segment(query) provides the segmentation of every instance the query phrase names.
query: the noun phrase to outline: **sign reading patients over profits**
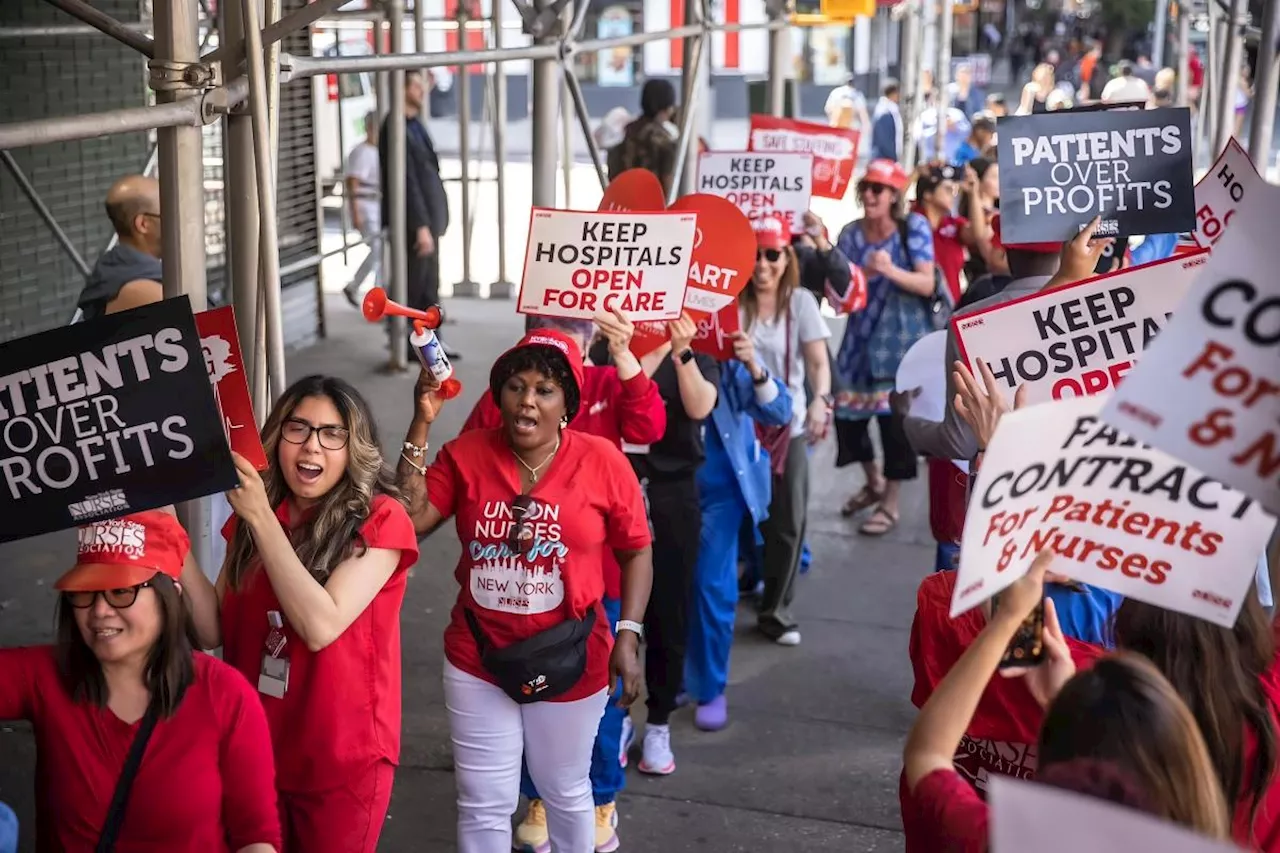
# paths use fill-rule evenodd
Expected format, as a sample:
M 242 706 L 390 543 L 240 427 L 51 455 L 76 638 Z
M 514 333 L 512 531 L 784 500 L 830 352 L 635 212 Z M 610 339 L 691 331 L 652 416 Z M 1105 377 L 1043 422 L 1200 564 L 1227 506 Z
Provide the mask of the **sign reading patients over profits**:
M 985 360 L 1010 402 L 1017 387 L 1028 385 L 1028 403 L 1092 394 L 1114 388 L 1129 371 L 1189 291 L 1197 274 L 1208 262 L 1208 251 L 1200 251 L 1035 294 L 952 320 L 962 356 L 977 376 L 976 359 Z
M 1225 487 L 1195 469 L 1120 432 L 1098 418 L 1105 398 L 1093 395 L 1019 409 L 1003 416 L 986 452 L 972 490 L 961 541 L 961 559 L 951 611 L 953 617 L 991 597 L 1025 574 L 1038 552 L 1048 547 L 1056 552 L 1053 570 L 1082 582 L 1225 626 L 1233 625 L 1276 521 L 1248 496 Z
M 1191 231 L 1195 226 L 1195 194 L 1189 109 L 1181 108 L 1149 110 L 1111 110 L 1004 117 L 998 121 L 998 158 L 1000 165 L 1002 237 L 1005 243 L 1060 241 L 1070 238 L 1096 216 L 1102 217 L 1097 236 L 1140 235 Z
M 598 311 L 622 310 L 634 321 L 675 319 L 681 315 L 697 223 L 696 213 L 640 213 L 563 211 L 535 208 L 532 213 L 518 310 L 522 313 L 589 320 Z
M 8 541 L 191 499 L 236 487 L 238 481 L 213 396 L 198 335 L 186 296 L 0 344 L 0 477 L 0 541 Z
M 794 153 L 762 154 L 743 152 L 705 152 L 700 155 L 697 185 L 698 192 L 722 197 L 734 203 L 751 220 L 776 215 L 794 235 L 803 231 L 802 216 L 809 209 L 813 159 L 811 155 Z
M 1280 219 L 1280 188 L 1262 184 L 1245 197 L 1228 229 L 1170 325 L 1153 344 L 1149 354 L 1109 402 L 1104 416 L 1121 428 L 1256 498 L 1272 512 L 1280 513 L 1280 280 L 1277 276 L 1280 258 L 1274 230 Z

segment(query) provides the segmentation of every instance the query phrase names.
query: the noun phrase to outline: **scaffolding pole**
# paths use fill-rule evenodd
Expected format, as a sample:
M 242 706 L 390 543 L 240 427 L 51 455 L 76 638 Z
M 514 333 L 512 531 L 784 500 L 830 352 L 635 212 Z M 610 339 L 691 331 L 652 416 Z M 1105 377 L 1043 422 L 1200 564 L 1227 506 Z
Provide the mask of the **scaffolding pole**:
M 702 108 L 704 60 L 706 35 L 702 29 L 702 8 L 698 0 L 684 0 L 684 20 L 694 21 L 699 27 L 699 34 L 684 41 L 682 45 L 681 115 L 674 167 L 671 183 L 667 190 L 667 204 L 671 204 L 680 196 L 694 192 L 697 172 L 697 153 L 695 121 L 698 111 Z
M 462 244 L 462 278 L 453 285 L 453 296 L 468 298 L 474 298 L 480 295 L 478 282 L 473 280 L 471 273 L 473 227 L 470 164 L 471 156 L 471 98 L 472 84 L 469 65 L 459 65 L 456 74 L 458 98 L 458 118 Z M 465 44 L 466 25 L 469 19 L 468 6 L 466 1 L 457 3 L 456 16 L 461 43 Z M 415 9 L 421 5 L 421 0 L 415 0 Z
M 1243 47 L 1242 29 L 1244 25 L 1247 8 L 1247 0 L 1231 0 L 1230 8 L 1225 21 L 1225 46 L 1221 56 L 1221 77 L 1217 89 L 1216 112 L 1217 118 L 1211 156 L 1215 158 L 1233 135 L 1235 118 L 1235 92 L 1238 85 Z
M 321 18 L 331 14 L 340 6 L 350 0 L 312 0 L 308 4 L 273 23 L 260 32 L 259 40 L 264 46 L 276 43 L 294 31 L 306 29 Z M 228 33 L 220 42 L 220 46 L 203 57 L 205 63 L 221 62 L 227 64 L 228 59 L 233 63 L 238 62 L 245 52 L 245 44 L 243 30 L 240 35 L 233 37 Z M 223 0 L 223 2 L 234 2 L 234 0 Z
M 1280 48 L 1280 0 L 1271 0 L 1264 6 L 1257 60 L 1253 122 L 1250 135 L 1249 148 L 1251 156 L 1263 174 L 1267 172 L 1277 108 L 1277 92 L 1280 88 L 1280 62 L 1277 55 Z
M 387 176 L 389 221 L 387 225 L 392 267 L 390 292 L 393 300 L 402 304 L 407 304 L 408 254 L 409 250 L 406 209 L 406 149 L 407 141 L 405 92 L 406 88 L 404 66 L 391 69 L 386 147 L 388 154 Z M 407 344 L 404 317 L 392 316 L 388 321 L 390 340 L 389 370 L 396 372 L 407 370 Z M 389 30 L 389 54 L 375 59 L 399 59 L 403 46 L 403 0 L 388 0 L 387 7 Z
M 770 114 L 776 117 L 782 117 L 784 113 L 787 82 L 787 73 L 790 62 L 790 38 L 786 29 L 772 29 L 769 40 L 767 108 Z M 771 22 L 776 23 L 784 19 L 786 14 L 785 5 L 779 0 L 774 0 L 768 7 Z
M 901 63 L 902 121 L 904 128 L 911 128 L 920 112 L 920 74 L 921 66 L 920 59 L 923 22 L 920 4 L 914 0 L 907 0 L 901 23 Z M 916 146 L 904 144 L 901 161 L 908 174 L 914 171 Z
M 150 38 L 81 0 L 45 0 L 51 5 L 59 9 L 149 58 L 153 58 L 157 55 L 155 42 Z M 157 0 L 156 19 L 161 15 L 158 7 L 164 4 L 165 0 Z M 191 18 L 191 24 L 195 25 L 194 16 L 185 16 Z
M 4 150 L 164 128 L 181 126 L 200 127 L 203 123 L 202 103 L 200 96 L 152 106 L 119 109 L 95 113 L 36 120 L 0 125 L 0 150 Z
M 507 260 L 505 243 L 507 220 L 506 216 L 505 179 L 506 141 L 508 98 L 505 63 L 498 62 L 493 65 L 492 76 L 494 113 L 493 136 L 496 175 L 497 205 L 498 272 L 496 281 L 489 285 L 489 299 L 510 299 L 514 293 L 514 287 L 507 274 Z M 502 12 L 503 0 L 493 0 L 491 8 L 492 27 L 491 34 L 491 45 L 494 50 L 501 50 L 503 41 Z
M 38 193 L 9 151 L 0 149 L 0 159 L 9 170 L 18 186 L 77 268 L 81 275 L 86 277 L 91 273 L 91 269 L 43 201 Z
M 1185 107 L 1190 105 L 1188 92 L 1190 37 L 1190 15 L 1188 10 L 1180 0 L 1177 9 L 1178 43 L 1177 64 L 1175 82 L 1175 104 Z
M 948 88 L 950 84 L 952 45 L 954 29 L 954 0 L 942 0 L 939 10 L 939 18 L 937 54 L 937 63 L 934 78 L 934 85 L 936 89 L 935 103 L 936 137 L 935 153 L 938 160 L 946 162 L 945 147 L 946 131 L 949 102 Z M 911 132 L 908 128 L 904 133 L 909 137 Z M 907 144 L 907 140 L 903 140 L 904 148 Z

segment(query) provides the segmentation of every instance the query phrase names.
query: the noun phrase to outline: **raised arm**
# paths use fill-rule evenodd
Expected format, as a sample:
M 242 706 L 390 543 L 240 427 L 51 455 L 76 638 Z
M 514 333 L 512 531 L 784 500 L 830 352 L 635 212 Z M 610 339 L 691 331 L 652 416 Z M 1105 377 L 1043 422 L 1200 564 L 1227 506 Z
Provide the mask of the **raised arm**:
M 426 454 L 431 426 L 443 403 L 438 395 L 439 383 L 423 368 L 415 386 L 415 412 L 405 438 L 403 450 L 397 463 L 396 480 L 408 503 L 408 511 L 416 532 L 420 536 L 430 533 L 443 521 L 443 515 L 427 501 L 426 478 Z
M 680 355 L 688 351 L 696 333 L 696 325 L 685 313 L 680 319 L 670 322 L 670 331 L 672 346 L 672 356 L 675 360 L 675 368 L 681 401 L 685 411 L 690 419 L 700 421 L 709 417 L 716 404 L 718 392 L 717 384 L 704 376 L 702 366 L 697 358 L 685 360 Z

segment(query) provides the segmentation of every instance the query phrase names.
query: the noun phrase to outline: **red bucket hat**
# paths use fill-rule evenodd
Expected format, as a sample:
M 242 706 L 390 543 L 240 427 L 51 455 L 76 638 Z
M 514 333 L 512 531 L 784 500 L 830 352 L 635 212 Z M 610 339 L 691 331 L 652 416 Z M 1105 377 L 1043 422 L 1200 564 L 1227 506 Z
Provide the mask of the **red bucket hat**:
M 185 558 L 190 549 L 189 537 L 175 517 L 161 510 L 149 510 L 80 527 L 77 563 L 54 584 L 57 590 L 72 592 L 87 592 L 132 587 L 150 580 L 159 572 L 176 580 L 180 578 Z
M 904 168 L 896 162 L 885 158 L 881 158 L 870 162 L 865 173 L 858 183 L 876 183 L 891 187 L 900 193 L 905 191 L 910 181 L 910 177 Z
M 789 245 L 788 228 L 777 216 L 764 216 L 752 220 L 752 225 L 756 235 L 758 249 L 781 249 Z
M 523 350 L 531 347 L 544 348 L 564 359 L 574 383 L 573 387 L 564 389 L 566 398 L 566 413 L 569 421 L 573 420 L 579 409 L 584 378 L 583 355 L 573 338 L 558 330 L 545 328 L 531 331 L 513 347 L 504 353 L 495 361 L 490 373 L 490 390 L 496 404 L 499 399 L 502 386 L 511 375 L 510 363 L 513 357 Z
M 1003 243 L 1001 236 L 1001 216 L 997 212 L 991 219 L 991 226 L 993 234 L 993 246 L 1007 250 L 1012 249 L 1031 253 L 1056 255 L 1061 253 L 1063 243 L 1046 242 L 1007 244 Z

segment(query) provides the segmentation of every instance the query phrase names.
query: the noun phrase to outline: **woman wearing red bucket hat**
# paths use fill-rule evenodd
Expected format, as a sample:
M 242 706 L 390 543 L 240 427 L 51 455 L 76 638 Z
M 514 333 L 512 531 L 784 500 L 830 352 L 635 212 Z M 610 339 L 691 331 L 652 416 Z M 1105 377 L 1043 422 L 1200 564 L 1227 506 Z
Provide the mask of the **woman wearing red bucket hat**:
M 496 360 L 490 374 L 490 391 L 503 415 L 501 427 L 469 430 L 443 446 L 429 468 L 401 459 L 399 482 L 410 497 L 415 528 L 425 534 L 453 515 L 463 549 L 454 574 L 460 589 L 445 636 L 444 686 L 454 751 L 458 793 L 458 848 L 464 853 L 506 853 L 512 846 L 511 818 L 518 806 L 522 757 L 543 801 L 551 848 L 562 853 L 592 853 L 596 845 L 596 815 L 589 776 L 593 745 L 610 686 L 621 684 L 623 706 L 636 699 L 641 679 L 638 646 L 652 579 L 651 537 L 640 486 L 627 459 L 613 441 L 566 428 L 582 405 L 583 359 L 576 341 L 555 329 L 537 329 Z M 405 443 L 424 447 L 440 405 L 436 383 L 424 374 L 416 390 L 416 412 Z M 622 572 L 621 618 L 615 643 L 603 607 L 605 548 L 613 552 Z
M 39 763 L 37 779 L 38 849 L 81 853 L 95 850 L 266 853 L 282 849 L 271 745 L 263 708 L 242 676 L 220 660 L 193 651 L 191 620 L 179 581 L 189 549 L 188 537 L 172 515 L 154 509 L 80 528 L 78 563 L 54 585 L 60 592 L 55 645 L 0 650 L 0 720 L 26 719 L 34 723 Z

